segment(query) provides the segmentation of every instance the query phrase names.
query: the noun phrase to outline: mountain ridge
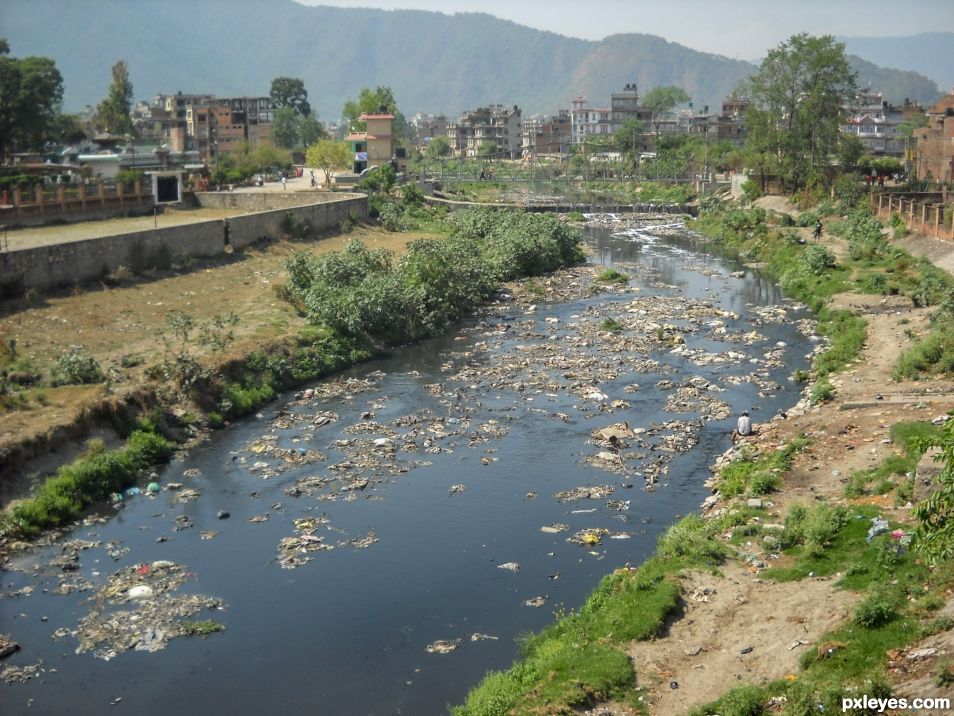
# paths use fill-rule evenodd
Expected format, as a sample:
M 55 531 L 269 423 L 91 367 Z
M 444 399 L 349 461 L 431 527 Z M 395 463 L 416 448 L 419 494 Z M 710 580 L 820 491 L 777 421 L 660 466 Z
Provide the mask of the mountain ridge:
M 65 79 L 64 108 L 71 112 L 99 102 L 106 94 L 113 62 L 126 59 L 137 99 L 151 100 L 156 93 L 212 93 L 218 95 L 266 95 L 275 76 L 301 77 L 322 120 L 337 118 L 346 99 L 355 98 L 364 86 L 390 85 L 403 112 L 444 113 L 454 118 L 463 110 L 489 104 L 519 105 L 525 113 L 553 113 L 569 106 L 572 98 L 582 94 L 596 106 L 607 106 L 610 94 L 635 81 L 641 91 L 674 83 L 684 88 L 699 108 L 706 104 L 715 112 L 725 97 L 757 68 L 750 63 L 695 50 L 644 32 L 616 33 L 596 42 L 530 28 L 480 12 L 448 14 L 417 10 L 383 10 L 301 5 L 290 0 L 275 0 L 266 6 L 255 0 L 166 0 L 160 5 L 117 0 L 77 3 L 72 0 L 8 0 L 0 8 L 0 33 L 6 33 L 13 56 L 42 55 L 53 57 Z M 890 88 L 885 98 L 899 103 L 905 96 L 927 102 L 940 95 L 937 86 L 921 75 L 882 68 L 864 63 L 858 84 Z

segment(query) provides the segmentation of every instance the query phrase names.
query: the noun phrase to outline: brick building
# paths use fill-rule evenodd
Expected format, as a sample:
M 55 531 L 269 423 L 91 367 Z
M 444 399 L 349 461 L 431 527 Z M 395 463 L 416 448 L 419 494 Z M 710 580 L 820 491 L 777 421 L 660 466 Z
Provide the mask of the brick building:
M 944 183 L 954 182 L 954 88 L 948 94 L 928 109 L 928 126 L 914 131 L 913 137 L 916 141 L 916 162 L 917 178 Z

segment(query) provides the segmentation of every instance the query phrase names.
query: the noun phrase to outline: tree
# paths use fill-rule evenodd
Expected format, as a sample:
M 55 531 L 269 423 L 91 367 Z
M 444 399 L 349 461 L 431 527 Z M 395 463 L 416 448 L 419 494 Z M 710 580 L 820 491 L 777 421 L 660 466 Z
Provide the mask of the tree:
M 314 114 L 303 117 L 299 117 L 298 121 L 299 139 L 302 146 L 306 147 L 310 146 L 319 140 L 328 138 L 328 133 L 323 124 L 317 118 Z
M 350 100 L 346 102 L 342 111 L 342 116 L 352 131 L 360 132 L 366 130 L 366 123 L 360 119 L 360 115 L 379 113 L 383 111 L 394 115 L 394 136 L 398 141 L 407 135 L 407 122 L 404 116 L 398 109 L 391 87 L 381 86 L 373 90 L 369 88 L 363 88 L 357 100 Z
M 628 155 L 634 164 L 638 155 L 642 144 L 642 137 L 644 129 L 642 122 L 635 119 L 627 119 L 622 125 L 614 134 L 614 140 L 617 150 L 624 155 Z
M 5 39 L 0 38 L 0 160 L 6 157 L 9 152 L 17 148 L 37 148 L 50 138 L 51 131 L 59 112 L 63 89 L 62 78 L 52 59 L 41 57 L 29 57 L 20 59 L 8 57 L 9 45 Z
M 303 117 L 311 116 L 312 111 L 307 98 L 308 94 L 301 79 L 283 76 L 274 78 L 271 84 L 270 97 L 279 109 L 286 108 L 293 110 L 296 115 Z
M 845 55 L 844 44 L 836 42 L 832 36 L 813 37 L 801 32 L 769 52 L 758 71 L 745 85 L 751 103 L 746 115 L 747 139 L 758 145 L 761 151 L 774 154 L 778 172 L 787 188 L 795 191 L 820 178 L 820 168 L 828 163 L 837 150 L 845 107 L 855 94 L 855 76 Z
M 308 147 L 306 154 L 307 165 L 320 168 L 325 176 L 325 184 L 330 183 L 332 174 L 335 170 L 350 168 L 352 157 L 351 149 L 348 143 L 324 139 Z
M 478 156 L 484 158 L 493 158 L 499 151 L 497 144 L 493 141 L 481 143 L 477 152 Z
M 864 153 L 864 144 L 858 136 L 851 134 L 843 134 L 839 139 L 837 150 L 837 158 L 839 163 L 844 170 L 854 168 Z
M 112 66 L 112 79 L 107 96 L 97 107 L 97 123 L 100 129 L 111 135 L 133 135 L 135 131 L 130 114 L 133 97 L 133 86 L 129 77 L 128 66 L 124 60 L 120 60 Z
M 442 136 L 432 137 L 428 143 L 426 151 L 426 156 L 430 159 L 435 159 L 449 156 L 452 152 L 452 148 L 450 142 L 447 137 Z
M 297 146 L 300 138 L 300 133 L 299 118 L 295 111 L 289 107 L 285 107 L 276 111 L 272 128 L 272 136 L 274 141 L 277 146 L 288 149 L 292 149 Z
M 650 110 L 652 114 L 651 120 L 654 132 L 658 134 L 658 123 L 660 118 L 671 111 L 676 105 L 690 101 L 690 97 L 682 88 L 675 86 L 655 87 L 645 95 L 642 102 L 643 106 Z

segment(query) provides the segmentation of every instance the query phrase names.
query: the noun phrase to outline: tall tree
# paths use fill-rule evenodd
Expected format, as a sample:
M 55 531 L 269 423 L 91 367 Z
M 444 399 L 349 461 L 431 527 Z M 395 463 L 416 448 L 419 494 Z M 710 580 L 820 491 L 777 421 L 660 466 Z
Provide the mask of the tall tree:
M 840 130 L 846 106 L 855 93 L 855 75 L 848 62 L 843 45 L 830 36 L 814 37 L 801 32 L 769 52 L 758 71 L 744 86 L 751 100 L 746 119 L 747 140 L 758 146 L 761 153 L 774 154 L 777 170 L 786 186 L 794 191 L 820 178 L 820 170 L 838 150 Z
M 658 126 L 660 119 L 679 104 L 690 102 L 690 97 L 682 88 L 675 86 L 665 86 L 652 89 L 643 98 L 642 105 L 650 110 L 652 114 L 653 131 L 658 133 Z
M 308 94 L 302 79 L 282 76 L 274 78 L 271 83 L 270 96 L 278 108 L 290 108 L 298 115 L 304 117 L 310 116 L 312 111 L 307 98 Z
M 111 135 L 133 135 L 135 132 L 130 113 L 133 97 L 133 86 L 129 77 L 128 66 L 124 60 L 120 60 L 112 66 L 112 80 L 106 97 L 97 107 L 97 123 L 100 129 Z
M 366 123 L 360 119 L 360 115 L 384 112 L 394 115 L 393 131 L 396 139 L 401 140 L 406 136 L 408 124 L 405 117 L 398 109 L 394 94 L 390 87 L 380 86 L 375 89 L 363 88 L 357 100 L 350 100 L 346 102 L 342 111 L 342 116 L 352 131 L 366 131 Z
M 52 59 L 41 57 L 30 57 L 19 59 L 9 57 L 9 46 L 5 38 L 0 38 L 0 161 L 11 151 L 20 148 L 37 148 L 50 138 L 53 126 L 58 116 L 63 92 L 62 78 Z
M 291 107 L 285 107 L 276 111 L 272 128 L 272 136 L 276 146 L 287 149 L 292 149 L 298 144 L 300 137 L 299 117 Z

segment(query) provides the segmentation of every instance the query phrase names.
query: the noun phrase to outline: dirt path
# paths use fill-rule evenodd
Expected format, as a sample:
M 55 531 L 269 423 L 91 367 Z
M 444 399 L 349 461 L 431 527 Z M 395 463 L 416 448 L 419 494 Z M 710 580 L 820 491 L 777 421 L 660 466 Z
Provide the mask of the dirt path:
M 724 568 L 721 578 L 705 573 L 690 573 L 681 580 L 683 611 L 681 618 L 672 625 L 666 638 L 651 642 L 635 642 L 629 652 L 651 714 L 682 714 L 699 704 L 714 700 L 735 683 L 762 683 L 783 678 L 798 671 L 798 660 L 805 650 L 813 648 L 821 635 L 832 628 L 848 615 L 855 598 L 851 593 L 833 589 L 831 578 L 782 583 L 764 582 L 740 564 L 734 563 Z

